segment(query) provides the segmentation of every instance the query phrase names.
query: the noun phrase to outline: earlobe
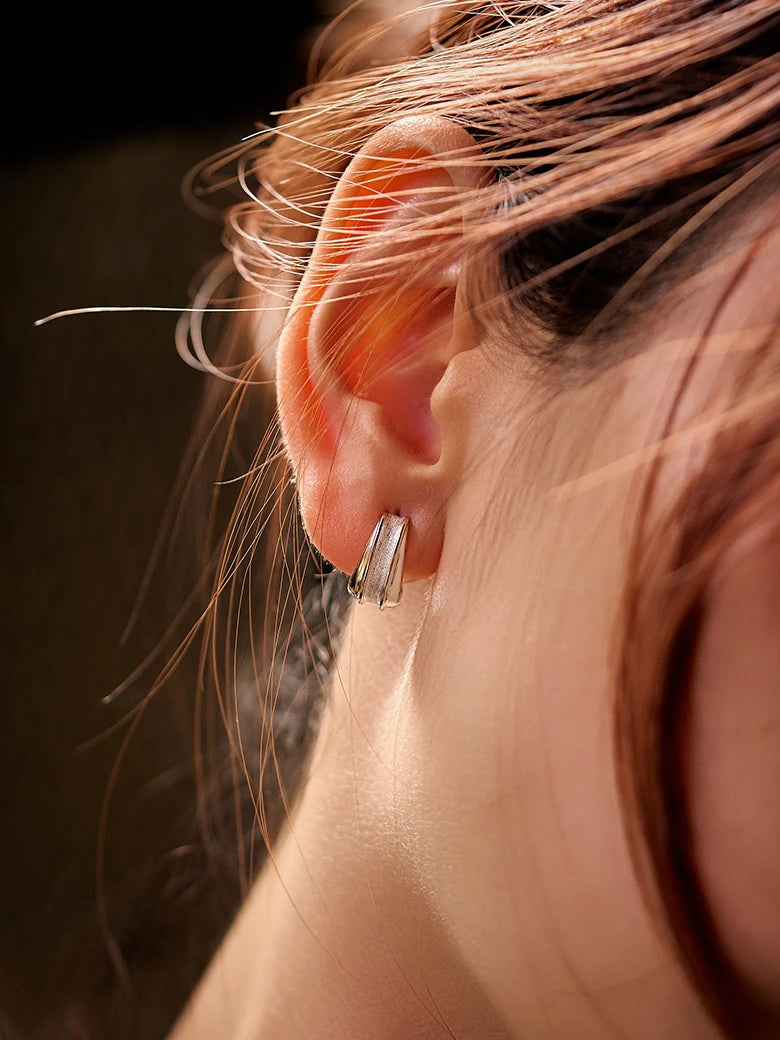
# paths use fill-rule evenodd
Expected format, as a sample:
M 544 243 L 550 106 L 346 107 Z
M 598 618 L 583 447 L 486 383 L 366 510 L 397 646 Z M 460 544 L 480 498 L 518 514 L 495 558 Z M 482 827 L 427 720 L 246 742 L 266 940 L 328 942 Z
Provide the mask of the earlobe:
M 354 570 L 378 520 L 385 512 L 409 518 L 404 582 L 426 577 L 436 569 L 443 539 L 446 500 L 456 473 L 431 406 L 431 397 L 455 355 L 476 344 L 462 302 L 462 233 L 459 202 L 486 179 L 474 143 L 467 133 L 444 119 L 405 119 L 375 135 L 353 159 L 330 199 L 308 268 L 297 291 L 279 346 L 277 380 L 281 428 L 296 475 L 301 512 L 309 536 L 326 559 L 348 574 Z

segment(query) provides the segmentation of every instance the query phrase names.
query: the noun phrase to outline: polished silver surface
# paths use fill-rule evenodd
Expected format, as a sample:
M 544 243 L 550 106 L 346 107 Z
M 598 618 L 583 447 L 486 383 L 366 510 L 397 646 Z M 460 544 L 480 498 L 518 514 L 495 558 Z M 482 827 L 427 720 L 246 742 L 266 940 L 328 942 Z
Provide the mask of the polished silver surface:
M 368 601 L 376 603 L 382 609 L 386 606 L 394 606 L 401 600 L 403 569 L 408 523 L 408 518 L 385 513 L 377 524 L 356 568 L 348 582 L 348 591 L 360 602 Z

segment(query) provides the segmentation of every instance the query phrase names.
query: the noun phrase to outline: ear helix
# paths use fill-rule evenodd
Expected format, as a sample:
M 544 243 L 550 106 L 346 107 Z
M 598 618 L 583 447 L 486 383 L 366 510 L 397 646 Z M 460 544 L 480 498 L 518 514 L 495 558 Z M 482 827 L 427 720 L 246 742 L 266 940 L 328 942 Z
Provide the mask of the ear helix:
M 381 608 L 397 605 L 401 598 L 403 569 L 409 519 L 385 512 L 378 522 L 356 568 L 347 584 L 348 591 L 361 603 L 367 600 L 375 603 Z

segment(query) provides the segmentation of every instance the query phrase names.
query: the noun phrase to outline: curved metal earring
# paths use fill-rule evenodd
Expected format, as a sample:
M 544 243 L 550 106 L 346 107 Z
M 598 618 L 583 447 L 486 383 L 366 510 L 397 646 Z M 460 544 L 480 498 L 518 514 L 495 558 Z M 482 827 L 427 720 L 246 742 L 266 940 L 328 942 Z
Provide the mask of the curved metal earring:
M 400 601 L 402 589 L 402 577 L 409 519 L 385 512 L 379 520 L 355 570 L 348 581 L 347 589 L 359 602 L 370 601 L 375 603 L 382 609 L 386 606 L 394 606 Z

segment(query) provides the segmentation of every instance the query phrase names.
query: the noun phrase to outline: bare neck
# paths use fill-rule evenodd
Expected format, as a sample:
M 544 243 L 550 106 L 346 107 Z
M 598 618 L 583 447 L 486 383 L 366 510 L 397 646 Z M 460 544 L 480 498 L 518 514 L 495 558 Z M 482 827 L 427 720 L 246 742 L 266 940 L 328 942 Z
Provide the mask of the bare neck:
M 305 1037 L 309 1040 L 398 1040 L 432 1040 L 452 1035 L 477 1040 L 498 1040 L 507 1036 L 426 902 L 422 885 L 414 873 L 415 849 L 404 849 L 393 828 L 392 812 L 377 811 L 377 807 L 391 805 L 392 774 L 381 751 L 383 725 L 377 714 L 360 716 L 353 703 L 338 695 L 329 707 L 299 805 L 240 914 L 169 1040 L 268 1040 L 279 1037 Z

